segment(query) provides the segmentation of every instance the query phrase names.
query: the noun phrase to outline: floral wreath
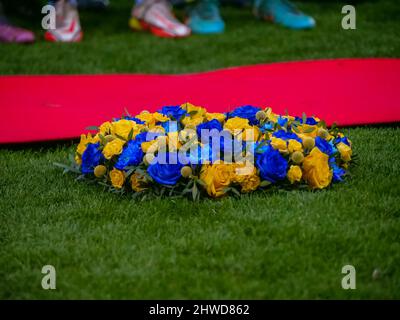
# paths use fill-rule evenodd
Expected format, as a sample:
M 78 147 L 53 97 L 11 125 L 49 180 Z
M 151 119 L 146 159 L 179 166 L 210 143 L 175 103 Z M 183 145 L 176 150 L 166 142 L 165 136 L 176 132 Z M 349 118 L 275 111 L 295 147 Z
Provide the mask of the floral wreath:
M 335 182 L 340 182 L 348 173 L 349 164 L 354 161 L 351 141 L 339 131 L 335 125 L 328 129 L 325 122 L 315 117 L 296 117 L 274 114 L 270 108 L 262 108 L 251 106 L 241 106 L 228 113 L 209 113 L 205 108 L 186 103 L 179 106 L 165 106 L 155 113 L 144 111 L 133 117 L 129 114 L 109 122 L 105 122 L 98 127 L 89 127 L 95 134 L 82 134 L 70 165 L 57 163 L 56 165 L 79 175 L 79 179 L 97 182 L 114 192 L 123 193 L 132 193 L 134 197 L 163 196 L 188 196 L 194 200 L 207 195 L 214 199 L 228 195 L 239 195 L 269 188 L 273 186 L 284 188 L 294 188 L 323 189 Z M 201 136 L 205 129 L 216 134 L 208 139 Z M 233 145 L 245 146 L 244 151 L 235 152 Z M 248 161 L 242 157 L 244 153 L 251 156 L 252 161 Z M 176 157 L 178 151 L 183 157 Z

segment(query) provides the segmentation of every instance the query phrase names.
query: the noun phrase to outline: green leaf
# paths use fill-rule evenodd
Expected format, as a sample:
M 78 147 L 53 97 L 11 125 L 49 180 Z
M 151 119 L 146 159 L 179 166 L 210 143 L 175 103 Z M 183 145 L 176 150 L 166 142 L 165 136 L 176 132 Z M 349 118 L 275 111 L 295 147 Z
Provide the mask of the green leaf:
M 81 173 L 80 170 L 75 167 L 60 163 L 59 163 L 56 162 L 52 164 L 55 165 L 57 167 L 64 169 L 64 171 L 65 173 L 71 171 L 69 172 L 79 173 L 79 174 Z
M 260 187 L 266 187 L 272 184 L 270 183 L 272 182 L 266 181 L 268 180 L 263 180 L 262 182 L 261 180 Z
M 303 124 L 306 124 L 307 117 L 305 112 L 302 113 L 302 118 Z
M 231 193 L 232 191 L 235 195 L 240 196 L 241 196 L 241 194 L 236 188 L 232 187 L 230 189 Z
M 195 110 L 189 112 L 188 113 L 191 117 L 197 114 L 199 112 Z
M 192 193 L 192 188 L 188 189 L 185 188 L 181 193 L 183 195 L 187 194 L 188 193 Z
M 205 182 L 204 181 L 200 179 L 196 179 L 195 182 L 204 187 L 206 187 L 207 186 Z
M 127 141 L 125 138 L 117 134 L 115 134 L 116 137 L 124 141 Z
M 85 175 L 81 174 L 83 175 L 80 175 L 75 179 L 76 181 L 85 180 L 86 176 L 85 178 Z
M 131 117 L 131 116 L 126 107 L 124 107 L 124 111 L 126 116 Z
M 93 130 L 98 131 L 99 129 L 99 127 L 97 126 L 90 126 L 86 127 L 86 130 Z
M 133 168 L 129 169 L 126 173 L 126 177 L 129 177 L 135 170 L 136 169 Z
M 134 130 L 133 132 L 133 128 L 132 128 L 129 133 L 128 136 L 128 140 L 127 138 L 128 142 L 130 140 L 132 140 Z
M 199 197 L 199 191 L 196 184 L 193 184 L 192 193 L 192 197 L 194 201 L 197 201 Z
M 304 133 L 310 133 L 314 131 L 316 129 L 313 127 L 309 127 L 311 128 L 304 129 L 303 132 Z
M 318 127 L 319 126 L 323 128 L 324 128 L 328 127 L 326 126 L 326 122 L 323 120 L 322 120 L 318 123 Z
M 102 145 L 106 145 L 107 144 L 107 140 L 105 138 L 102 134 L 99 134 L 99 137 Z
M 191 189 L 192 185 L 194 184 L 194 180 L 192 179 L 190 179 L 186 186 L 186 189 Z
M 75 164 L 75 158 L 73 153 L 70 153 L 68 157 L 68 161 L 69 160 L 71 164 Z
M 225 193 L 228 193 L 229 192 L 231 188 L 229 187 L 225 187 L 225 189 L 224 187 L 222 191 Z

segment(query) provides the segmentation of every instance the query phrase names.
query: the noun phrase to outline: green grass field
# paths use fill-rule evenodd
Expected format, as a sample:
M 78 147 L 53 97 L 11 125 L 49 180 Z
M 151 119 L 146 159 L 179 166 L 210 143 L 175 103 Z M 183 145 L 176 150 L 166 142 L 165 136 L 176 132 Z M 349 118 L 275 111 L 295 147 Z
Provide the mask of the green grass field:
M 73 142 L 50 144 L 0 147 L 0 299 L 106 299 L 205 298 L 249 299 L 400 298 L 400 140 L 400 127 L 395 124 L 386 126 L 346 128 L 345 132 L 352 140 L 359 158 L 359 165 L 352 170 L 352 178 L 323 192 L 277 191 L 245 196 L 239 199 L 206 200 L 196 203 L 185 200 L 168 199 L 136 202 L 128 198 L 104 192 L 101 187 L 76 182 L 72 175 L 65 175 L 51 163 L 62 162 L 73 149 Z M 86 40 L 80 44 L 48 44 L 41 40 L 33 46 L 0 45 L 0 74 L 110 73 L 114 72 L 173 73 L 192 72 L 238 65 L 278 61 L 344 57 L 400 57 L 400 26 L 398 20 L 400 8 L 396 1 L 365 1 L 357 3 L 357 31 L 345 31 L 340 28 L 342 2 L 301 2 L 301 8 L 315 16 L 318 26 L 315 30 L 304 32 L 291 31 L 253 19 L 249 9 L 222 8 L 228 27 L 225 34 L 214 36 L 196 36 L 178 41 L 154 38 L 147 34 L 133 34 L 126 28 L 131 2 L 126 0 L 116 3 L 106 12 L 83 12 L 81 16 Z M 41 288 L 41 267 L 47 264 L 54 265 L 57 271 L 57 289 L 46 291 Z M 342 267 L 347 264 L 355 265 L 357 273 L 357 290 L 341 289 Z M 15 20 L 37 30 L 40 38 L 40 15 L 28 21 Z

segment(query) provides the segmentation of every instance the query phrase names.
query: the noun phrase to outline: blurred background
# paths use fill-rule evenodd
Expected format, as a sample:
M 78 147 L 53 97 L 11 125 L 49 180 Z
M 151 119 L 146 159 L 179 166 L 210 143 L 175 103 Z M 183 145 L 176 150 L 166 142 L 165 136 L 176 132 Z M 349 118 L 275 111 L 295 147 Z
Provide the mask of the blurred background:
M 298 31 L 286 29 L 278 25 L 256 19 L 253 15 L 249 0 L 224 1 L 221 8 L 221 13 L 226 25 L 225 33 L 212 35 L 193 35 L 188 38 L 175 40 L 157 38 L 148 33 L 133 32 L 128 26 L 132 5 L 132 0 L 115 0 L 102 10 L 98 3 L 93 7 L 94 2 L 87 0 L 81 0 L 80 17 L 85 39 L 80 44 L 46 43 L 43 38 L 44 32 L 41 28 L 41 7 L 47 1 L 2 0 L 7 16 L 12 23 L 33 30 L 38 41 L 32 45 L 0 44 L 0 74 L 34 73 L 107 73 L 124 72 L 159 73 L 181 73 L 201 71 L 232 66 L 279 61 L 347 57 L 394 57 L 399 55 L 400 49 L 399 39 L 400 33 L 399 17 L 400 13 L 399 1 L 393 0 L 369 1 L 310 1 L 293 1 L 301 10 L 314 17 L 317 25 L 313 30 Z M 354 3 L 357 14 L 357 30 L 343 30 L 341 26 L 343 4 Z M 179 19 L 184 20 L 186 7 L 179 3 L 175 11 Z

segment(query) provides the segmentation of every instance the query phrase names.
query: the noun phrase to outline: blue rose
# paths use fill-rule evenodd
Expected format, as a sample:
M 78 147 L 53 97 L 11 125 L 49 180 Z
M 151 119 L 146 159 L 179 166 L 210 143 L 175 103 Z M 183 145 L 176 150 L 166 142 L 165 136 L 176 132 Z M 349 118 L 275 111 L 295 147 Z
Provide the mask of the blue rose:
M 337 137 L 334 142 L 336 143 L 334 144 L 339 144 L 341 142 L 349 146 L 350 146 L 350 143 L 347 137 L 341 137 L 343 138 Z
M 211 162 L 213 157 L 212 151 L 210 145 L 206 144 L 202 146 L 198 145 L 197 148 L 192 150 L 190 149 L 187 150 L 186 155 L 188 162 L 192 165 L 199 165 L 207 161 L 207 162 Z
M 161 122 L 161 126 L 164 128 L 166 133 L 174 132 L 178 131 L 178 123 L 175 121 L 164 121 L 166 122 Z
M 100 164 L 101 161 L 105 159 L 102 153 L 99 149 L 100 143 L 92 144 L 94 143 L 89 143 L 86 148 L 82 155 L 82 157 L 81 172 L 84 174 L 88 174 L 93 173 L 95 167 Z
M 316 125 L 318 122 L 312 117 L 307 117 L 306 120 L 305 124 L 310 125 Z M 295 120 L 301 123 L 302 125 L 303 123 L 303 119 L 301 117 L 297 117 L 296 115 Z
M 335 182 L 339 182 L 343 181 L 343 176 L 346 174 L 346 170 L 345 170 L 337 165 L 336 160 L 333 156 L 329 160 L 329 164 L 332 169 L 333 173 L 332 180 Z
M 211 143 L 206 144 L 203 146 L 209 148 L 210 161 L 214 162 L 218 160 L 232 161 L 234 152 L 241 153 L 242 150 L 245 150 L 245 142 L 232 137 L 231 135 L 229 135 L 219 137 L 219 154 L 217 148 Z
M 135 121 L 135 123 L 140 124 L 144 124 L 145 122 L 135 117 L 127 116 L 126 115 L 123 119 Z
M 287 172 L 288 163 L 286 159 L 276 150 L 269 146 L 266 147 L 264 152 L 260 154 L 256 154 L 256 167 L 259 169 L 261 178 L 265 180 L 269 181 L 273 183 L 277 182 L 277 181 L 285 179 Z
M 333 152 L 334 151 L 332 145 L 329 143 L 324 139 L 320 137 L 316 137 L 315 140 L 315 146 L 322 152 L 330 156 Z
M 273 133 L 273 137 L 279 138 L 285 140 L 293 139 L 296 140 L 301 143 L 302 141 L 295 133 L 283 130 L 279 130 Z
M 137 134 L 134 139 L 134 141 L 136 141 L 141 144 L 142 142 L 149 141 L 153 140 L 153 139 L 150 133 L 148 132 L 142 132 L 138 134 Z
M 288 120 L 287 118 L 282 118 L 284 117 L 279 116 L 277 120 L 277 123 L 282 127 L 283 127 L 287 124 Z
M 267 131 L 270 131 L 274 129 L 274 123 L 269 121 L 265 123 L 260 127 L 261 132 L 264 133 Z
M 259 122 L 256 118 L 256 113 L 261 110 L 261 108 L 248 105 L 246 106 L 242 106 L 237 108 L 228 114 L 228 118 L 238 117 L 246 119 L 248 119 L 250 124 L 253 125 L 257 124 Z
M 270 146 L 266 143 L 270 141 L 271 140 L 261 140 L 254 143 L 254 152 L 259 153 L 263 153 L 267 151 L 269 147 Z
M 199 141 L 201 141 L 201 131 L 202 129 L 206 129 L 210 131 L 214 129 L 215 129 L 219 132 L 223 130 L 222 126 L 218 120 L 214 119 L 213 120 L 206 122 L 202 123 L 198 125 L 196 130 Z
M 186 111 L 179 106 L 165 106 L 160 110 L 158 112 L 164 115 L 177 121 L 179 121 L 182 116 L 186 114 Z
M 124 149 L 116 162 L 115 167 L 120 170 L 124 170 L 128 166 L 135 166 L 139 165 L 142 161 L 144 154 L 141 147 L 142 142 L 146 141 L 146 137 L 147 133 L 144 132 L 137 135 L 134 140 L 130 140 L 126 145 Z
M 147 171 L 154 181 L 160 184 L 167 185 L 175 185 L 181 177 L 181 170 L 184 165 L 179 162 L 177 158 L 179 156 L 175 154 L 176 163 L 172 163 L 171 158 L 173 154 L 168 154 L 164 154 L 165 158 L 165 163 L 158 163 L 161 161 L 156 161 L 148 166 Z M 159 153 L 158 158 L 159 159 L 161 158 Z

